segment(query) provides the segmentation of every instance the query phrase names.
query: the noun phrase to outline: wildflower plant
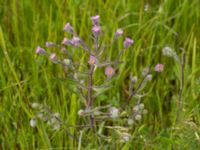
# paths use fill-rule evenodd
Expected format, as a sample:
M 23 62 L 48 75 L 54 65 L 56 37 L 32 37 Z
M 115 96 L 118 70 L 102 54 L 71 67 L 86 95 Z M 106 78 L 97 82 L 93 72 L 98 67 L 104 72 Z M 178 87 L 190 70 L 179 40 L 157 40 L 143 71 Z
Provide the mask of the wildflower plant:
M 171 47 L 167 46 L 162 49 L 162 51 L 164 56 L 167 56 L 175 60 L 176 63 L 177 61 L 180 70 L 180 74 L 178 78 L 179 78 L 180 85 L 178 95 L 177 106 L 176 123 L 178 123 L 180 119 L 180 113 L 182 109 L 182 100 L 184 87 L 185 81 L 185 76 L 184 78 L 185 74 L 184 72 L 185 66 L 185 57 L 186 53 L 184 49 L 182 48 L 180 48 L 180 49 L 182 53 L 181 52 L 181 57 L 178 56 L 178 55 Z
M 99 134 L 99 137 L 103 137 L 106 139 L 104 135 L 97 133 L 98 124 L 102 121 L 107 121 L 105 128 L 115 131 L 122 142 L 126 142 L 131 138 L 130 130 L 133 129 L 134 125 L 140 122 L 143 115 L 147 114 L 147 110 L 142 102 L 142 98 L 147 95 L 141 92 L 147 82 L 151 81 L 152 77 L 152 71 L 151 66 L 144 69 L 141 74 L 142 78 L 140 80 L 138 77 L 130 75 L 130 79 L 128 93 L 129 96 L 127 105 L 129 105 L 129 101 L 134 100 L 131 98 L 135 97 L 137 101 L 136 100 L 135 106 L 131 106 L 131 109 L 128 110 L 129 107 L 118 108 L 112 104 L 96 106 L 94 102 L 98 99 L 99 94 L 101 94 L 99 88 L 105 88 L 105 89 L 109 87 L 110 79 L 115 77 L 119 66 L 122 62 L 120 60 L 121 57 L 126 50 L 132 47 L 134 43 L 133 39 L 129 37 L 125 37 L 123 44 L 123 48 L 115 59 L 111 61 L 103 61 L 103 56 L 104 50 L 106 46 L 102 48 L 100 43 L 100 35 L 103 33 L 102 28 L 100 25 L 100 16 L 96 15 L 96 16 L 91 17 L 92 25 L 92 30 L 91 28 L 93 42 L 92 46 L 87 45 L 84 41 L 74 30 L 70 23 L 66 23 L 63 29 L 63 31 L 72 36 L 70 37 L 72 38 L 64 37 L 60 44 L 51 42 L 46 42 L 46 48 L 56 48 L 60 49 L 60 52 L 66 54 L 67 58 L 62 59 L 58 57 L 56 52 L 50 53 L 43 48 L 38 46 L 36 50 L 36 54 L 41 55 L 46 55 L 53 63 L 60 64 L 64 68 L 70 71 L 68 77 L 76 83 L 79 97 L 81 99 L 83 99 L 83 107 L 76 114 L 85 119 L 90 123 L 85 126 L 91 128 L 93 132 Z M 85 61 L 84 68 L 87 71 L 83 73 L 78 71 L 78 67 L 83 64 L 78 64 L 74 62 L 73 56 L 68 50 L 69 47 L 76 48 L 81 48 L 86 55 L 88 60 Z M 94 78 L 95 71 L 100 68 L 103 68 L 106 80 L 100 85 L 95 85 Z M 52 122 L 52 117 L 54 118 L 55 114 L 50 113 L 47 110 L 50 120 L 50 124 L 52 124 L 54 129 L 59 129 L 61 125 L 61 119 Z M 117 29 L 114 35 L 113 43 L 117 41 L 125 32 L 121 29 Z M 163 64 L 159 64 L 155 66 L 155 71 L 162 72 L 164 68 Z M 32 127 L 36 125 L 36 119 L 41 117 L 39 117 L 36 115 L 30 123 Z M 110 122 L 112 122 L 113 126 L 109 126 Z M 59 118 L 57 114 L 57 118 Z

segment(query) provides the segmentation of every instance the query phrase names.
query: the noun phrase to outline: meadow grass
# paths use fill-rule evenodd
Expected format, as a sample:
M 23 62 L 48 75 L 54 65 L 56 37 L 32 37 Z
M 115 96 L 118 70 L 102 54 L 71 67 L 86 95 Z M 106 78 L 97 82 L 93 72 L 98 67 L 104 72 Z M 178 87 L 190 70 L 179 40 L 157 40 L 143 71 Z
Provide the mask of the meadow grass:
M 1 0 L 0 3 L 0 149 L 6 150 L 11 149 L 89 149 L 121 149 L 125 150 L 130 149 L 158 149 L 195 150 L 200 148 L 200 107 L 199 103 L 200 95 L 200 64 L 199 60 L 200 56 L 200 0 L 154 0 L 150 1 L 118 0 L 46 0 L 37 1 L 25 0 Z M 161 63 L 165 65 L 164 71 L 160 74 L 153 74 L 153 79 L 144 90 L 150 92 L 143 100 L 145 106 L 148 110 L 148 114 L 139 125 L 135 129 L 129 142 L 125 143 L 109 142 L 103 141 L 103 147 L 98 147 L 98 142 L 94 137 L 93 133 L 87 130 L 82 130 L 80 139 L 80 132 L 75 128 L 67 127 L 55 132 L 50 129 L 42 122 L 35 128 L 31 128 L 29 121 L 34 115 L 33 111 L 30 107 L 30 103 L 35 102 L 46 104 L 55 112 L 59 112 L 63 120 L 72 125 L 79 124 L 81 118 L 77 116 L 77 112 L 81 107 L 81 103 L 74 88 L 73 82 L 66 80 L 59 80 L 66 77 L 61 67 L 52 63 L 45 58 L 36 56 L 35 50 L 38 45 L 44 45 L 46 40 L 57 42 L 61 41 L 64 35 L 62 31 L 63 27 L 66 22 L 70 22 L 78 33 L 86 42 L 91 44 L 90 33 L 91 35 L 91 24 L 90 17 L 98 14 L 100 15 L 101 24 L 103 27 L 102 43 L 109 43 L 110 39 L 117 28 L 123 28 L 126 34 L 135 39 L 135 45 L 124 54 L 122 59 L 124 63 L 120 65 L 117 80 L 118 81 L 113 83 L 111 89 L 98 97 L 95 103 L 96 105 L 105 104 L 111 104 L 118 106 L 125 104 L 128 97 L 125 92 L 128 82 L 127 78 L 130 73 L 140 76 L 142 69 L 150 64 L 154 64 Z M 181 71 L 177 63 L 172 59 L 162 56 L 162 48 L 165 46 L 171 46 L 181 57 L 181 52 L 180 48 L 184 48 L 186 52 L 185 75 L 185 83 L 183 91 L 182 104 L 179 123 L 174 126 L 176 117 L 178 93 L 180 84 L 179 80 Z M 105 51 L 110 60 L 115 57 L 119 51 L 115 45 Z M 74 52 L 75 61 L 85 62 L 85 56 L 81 50 Z M 94 77 L 97 83 L 103 80 L 103 75 L 100 70 Z M 149 2 L 149 11 L 144 11 L 145 5 Z M 120 41 L 118 46 L 122 45 L 122 41 Z M 103 129 L 104 124 L 100 124 Z M 79 139 L 72 137 L 77 136 Z

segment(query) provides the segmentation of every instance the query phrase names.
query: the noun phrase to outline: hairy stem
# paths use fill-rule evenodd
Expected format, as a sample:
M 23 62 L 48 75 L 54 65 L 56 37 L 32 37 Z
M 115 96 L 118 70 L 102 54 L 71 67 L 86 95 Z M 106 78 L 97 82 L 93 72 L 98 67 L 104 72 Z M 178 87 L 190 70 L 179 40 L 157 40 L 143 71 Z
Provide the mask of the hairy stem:
M 128 103 L 130 101 L 133 96 L 137 94 L 140 89 L 145 81 L 146 78 L 151 72 L 150 68 L 149 71 L 145 74 L 143 78 L 136 89 L 133 91 L 132 92 L 128 98 Z
M 182 109 L 182 105 L 181 104 L 182 100 L 182 96 L 184 85 L 184 75 L 185 61 L 185 50 L 183 50 L 182 54 L 182 58 L 180 62 L 181 74 L 180 84 L 180 88 L 178 94 L 177 109 L 176 123 L 178 123 L 179 119 L 180 110 Z
M 87 95 L 88 101 L 88 108 L 92 106 L 93 105 L 92 90 L 93 85 L 93 81 L 92 77 L 93 79 L 94 66 L 91 66 L 91 67 L 88 74 L 88 91 Z

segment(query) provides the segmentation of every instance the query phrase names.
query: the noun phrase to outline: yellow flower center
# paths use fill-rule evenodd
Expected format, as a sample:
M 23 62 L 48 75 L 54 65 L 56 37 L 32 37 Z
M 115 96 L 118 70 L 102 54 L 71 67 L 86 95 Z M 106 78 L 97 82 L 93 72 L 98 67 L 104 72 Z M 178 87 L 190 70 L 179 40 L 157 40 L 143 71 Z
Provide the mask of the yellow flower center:
M 109 69 L 108 71 L 109 72 L 107 73 L 111 75 L 113 72 L 113 70 Z

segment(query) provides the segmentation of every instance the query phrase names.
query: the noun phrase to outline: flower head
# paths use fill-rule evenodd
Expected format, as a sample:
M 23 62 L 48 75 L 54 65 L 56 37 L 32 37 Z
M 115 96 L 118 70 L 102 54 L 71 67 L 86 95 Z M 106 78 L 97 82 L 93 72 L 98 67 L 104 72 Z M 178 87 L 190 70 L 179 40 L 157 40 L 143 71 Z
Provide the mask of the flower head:
M 50 56 L 50 60 L 53 62 L 57 62 L 58 60 L 57 55 L 56 57 L 56 53 L 52 53 Z
M 63 45 L 70 45 L 71 43 L 71 41 L 65 37 L 62 42 Z
M 63 29 L 64 31 L 68 32 L 72 32 L 73 30 L 73 28 L 70 23 L 66 23 Z
M 39 108 L 40 106 L 40 104 L 39 103 L 35 103 L 35 102 L 31 104 L 31 107 L 35 109 Z
M 163 55 L 174 58 L 176 61 L 180 61 L 178 56 L 174 50 L 172 50 L 172 48 L 167 46 L 162 49 Z
M 144 109 L 144 104 L 142 103 L 140 104 L 139 105 L 139 109 L 142 109 L 140 110 Z
M 132 83 L 136 83 L 138 81 L 138 77 L 137 76 L 133 76 L 132 78 L 131 76 L 131 81 Z
M 67 54 L 68 52 L 66 48 L 64 47 L 63 47 L 60 49 L 62 53 Z
M 38 46 L 36 50 L 36 54 L 45 54 L 46 52 L 44 49 L 39 46 Z
M 171 47 L 166 46 L 166 48 L 165 46 L 162 50 L 164 56 L 165 55 L 171 57 L 175 54 L 174 53 Z
M 119 109 L 115 108 L 116 107 L 111 107 L 110 110 L 110 117 L 114 119 L 119 117 Z
M 96 57 L 91 55 L 88 62 L 90 65 L 94 65 L 98 62 L 97 61 Z
M 164 69 L 164 65 L 162 64 L 157 64 L 154 69 L 155 69 L 156 72 L 162 72 Z
M 122 138 L 124 142 L 128 142 L 130 140 L 131 136 L 128 134 L 126 134 L 122 136 Z
M 150 73 L 150 68 L 149 67 L 145 67 L 142 71 L 142 76 L 145 76 Z
M 139 110 L 139 106 L 137 105 L 135 106 L 134 106 L 132 110 L 134 112 L 132 113 L 137 113 Z
M 136 114 L 138 115 L 135 115 L 135 120 L 140 121 L 142 117 L 140 114 Z
M 99 17 L 100 19 L 99 15 L 95 15 L 97 16 L 92 16 L 91 18 L 93 25 L 98 25 L 99 23 Z
M 150 6 L 148 3 L 146 5 L 145 3 L 144 10 L 145 11 L 147 12 L 149 10 Z
M 81 43 L 81 39 L 79 38 L 80 37 L 74 36 L 71 41 L 71 44 L 76 47 L 80 45 Z
M 116 39 L 117 38 L 123 34 L 123 30 L 121 29 L 117 29 L 117 30 L 115 34 Z
M 134 124 L 134 120 L 131 118 L 126 121 L 128 121 L 128 125 L 133 125 Z
M 134 42 L 131 38 L 127 37 L 125 38 L 127 39 L 125 39 L 123 44 L 125 49 L 126 48 L 127 48 L 131 46 Z
M 101 27 L 99 26 L 93 26 L 92 31 L 92 33 L 95 35 L 93 36 L 98 36 L 101 31 Z
M 34 118 L 30 120 L 30 126 L 34 128 L 34 126 L 35 128 L 37 124 L 37 120 Z
M 112 77 L 115 71 L 112 67 L 107 67 L 105 70 L 105 75 L 106 73 L 107 77 Z
M 71 64 L 71 60 L 69 59 L 64 59 L 63 62 L 63 64 L 69 66 Z
M 153 75 L 149 74 L 146 76 L 146 80 L 149 81 L 151 81 L 153 77 L 151 76 Z
M 45 43 L 46 47 L 54 47 L 55 44 L 52 42 L 48 42 L 48 41 Z

